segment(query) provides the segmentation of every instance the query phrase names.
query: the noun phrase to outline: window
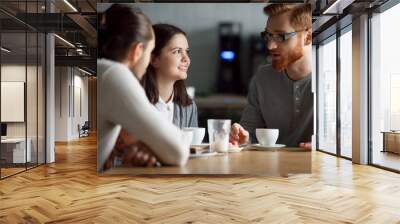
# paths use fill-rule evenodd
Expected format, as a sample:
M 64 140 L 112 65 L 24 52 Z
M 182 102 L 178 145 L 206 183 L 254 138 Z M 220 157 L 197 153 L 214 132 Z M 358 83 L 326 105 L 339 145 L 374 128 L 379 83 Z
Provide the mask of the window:
M 0 76 L 1 102 L 0 109 L 2 116 L 1 120 L 2 132 L 2 140 L 0 146 L 0 179 L 4 178 L 37 166 L 41 164 L 45 163 L 45 60 L 46 56 L 45 49 L 45 34 L 36 29 L 25 24 L 10 15 L 0 12 L 0 17 L 9 23 L 0 23 Z M 17 4 L 21 12 L 20 16 L 29 15 L 23 13 L 40 13 L 45 2 L 44 1 L 24 2 L 21 1 Z M 2 2 L 1 6 L 15 6 L 15 2 Z
M 371 20 L 371 38 L 372 42 L 371 55 L 371 109 L 370 113 L 372 124 L 371 123 L 372 156 L 371 154 L 373 164 L 397 170 L 400 170 L 400 132 L 395 132 L 400 130 L 400 72 L 399 59 L 400 46 L 398 40 L 400 33 L 398 26 L 398 21 L 400 21 L 400 4 L 397 5 L 379 14 L 374 15 Z
M 336 135 L 336 91 L 336 76 L 337 78 L 336 69 L 336 39 L 334 37 L 319 46 L 318 51 L 318 106 L 317 110 L 318 116 L 318 149 L 324 151 L 332 153 L 336 153 Z
M 349 26 L 347 31 L 340 36 L 340 140 L 340 154 L 345 157 L 352 158 L 352 33 L 351 26 Z

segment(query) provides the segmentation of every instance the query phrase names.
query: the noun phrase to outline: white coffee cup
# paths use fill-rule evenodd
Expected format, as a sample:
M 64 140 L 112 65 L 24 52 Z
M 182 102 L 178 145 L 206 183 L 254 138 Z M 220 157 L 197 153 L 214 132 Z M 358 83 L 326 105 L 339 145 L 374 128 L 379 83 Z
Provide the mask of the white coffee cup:
M 185 131 L 192 131 L 193 135 L 192 141 L 191 144 L 194 145 L 200 145 L 202 142 L 204 138 L 205 134 L 205 128 L 189 127 L 185 128 L 182 129 Z
M 279 136 L 279 129 L 269 129 L 259 128 L 261 129 L 256 129 L 256 136 L 258 141 L 260 145 L 265 146 L 274 146 Z
M 195 87 L 191 86 L 189 86 L 186 88 L 187 92 L 187 93 L 191 99 L 194 99 L 195 95 Z
M 191 143 L 193 138 L 193 130 L 182 130 L 182 141 L 186 144 Z

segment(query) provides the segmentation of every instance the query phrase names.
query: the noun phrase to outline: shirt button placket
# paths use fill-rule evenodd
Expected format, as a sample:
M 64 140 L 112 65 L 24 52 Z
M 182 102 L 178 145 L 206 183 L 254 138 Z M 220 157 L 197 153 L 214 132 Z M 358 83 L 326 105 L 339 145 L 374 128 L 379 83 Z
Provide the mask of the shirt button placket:
M 300 102 L 299 91 L 299 87 L 296 83 L 294 86 L 295 98 L 295 111 L 296 117 L 299 115 L 300 111 Z

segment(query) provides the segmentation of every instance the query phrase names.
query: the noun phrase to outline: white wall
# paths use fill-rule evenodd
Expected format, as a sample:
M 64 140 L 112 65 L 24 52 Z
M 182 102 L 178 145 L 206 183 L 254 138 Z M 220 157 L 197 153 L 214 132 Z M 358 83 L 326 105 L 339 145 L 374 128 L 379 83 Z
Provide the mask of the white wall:
M 6 65 L 2 65 L 1 68 L 1 80 L 4 81 L 18 81 L 25 82 L 26 69 L 31 70 L 31 68 L 30 67 L 26 68 L 25 65 L 13 64 L 10 64 Z M 7 123 L 7 137 L 25 137 L 25 122 L 9 122 L 11 123 Z M 1 110 L 5 110 L 7 108 L 1 108 Z M 28 74 L 30 74 L 29 71 Z
M 88 78 L 82 76 L 83 74 L 77 69 L 69 67 L 56 67 L 56 73 L 55 77 L 56 81 L 55 86 L 55 120 L 56 125 L 55 130 L 55 141 L 68 141 L 78 138 L 78 124 L 83 125 L 88 119 Z M 81 105 L 82 112 L 80 114 L 79 105 Z
M 1 108 L 5 108 L 1 110 L 1 122 L 24 122 L 25 118 L 24 117 L 24 113 L 25 91 L 25 82 L 7 82 L 1 81 Z
M 26 106 L 21 107 L 23 113 L 26 113 L 27 119 L 23 122 L 7 122 L 7 137 L 12 138 L 24 138 L 25 134 L 30 140 L 33 161 L 36 161 L 36 153 L 39 153 L 39 163 L 44 163 L 44 144 L 45 146 L 44 137 L 45 132 L 44 127 L 45 122 L 44 119 L 44 85 L 43 81 L 44 75 L 42 72 L 42 67 L 29 65 L 27 66 L 19 64 L 3 64 L 1 67 L 1 80 L 14 82 L 17 81 L 26 83 Z M 11 108 L 1 108 L 1 110 L 6 110 Z M 3 98 L 8 96 L 2 96 Z
M 6 64 L 1 66 L 1 80 L 5 82 L 9 81 L 26 82 L 26 75 L 28 76 L 29 86 L 36 86 L 36 79 L 33 78 L 34 75 L 36 78 L 36 66 L 28 66 L 16 64 Z M 36 88 L 27 88 L 27 96 L 28 96 L 27 100 L 28 108 L 27 119 L 29 123 L 28 126 L 28 138 L 30 133 L 31 133 L 30 129 L 32 126 L 32 130 L 36 130 L 36 121 L 37 117 L 35 111 L 36 113 Z M 25 137 L 25 122 L 7 122 L 7 137 Z M 1 110 L 5 110 L 8 108 L 1 108 Z
M 85 121 L 88 121 L 88 77 L 82 77 L 81 74 L 84 74 L 78 71 L 78 75 L 76 74 L 77 70 L 75 70 L 74 81 L 73 85 L 74 85 L 74 106 L 72 116 L 72 130 L 71 135 L 72 133 L 73 138 L 77 138 L 79 134 L 77 128 L 78 124 L 83 125 Z M 80 91 L 80 93 L 77 92 Z

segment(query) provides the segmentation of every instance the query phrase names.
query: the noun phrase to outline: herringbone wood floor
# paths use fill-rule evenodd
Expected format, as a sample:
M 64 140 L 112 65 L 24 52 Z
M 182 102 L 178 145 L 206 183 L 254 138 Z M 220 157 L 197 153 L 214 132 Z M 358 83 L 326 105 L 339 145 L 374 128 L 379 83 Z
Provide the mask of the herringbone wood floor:
M 56 163 L 40 167 L 7 179 L 0 181 L 0 223 L 173 223 L 374 223 L 400 223 L 400 175 L 372 167 L 355 165 L 348 161 L 318 152 L 313 152 L 313 173 L 309 175 L 296 175 L 288 177 L 256 177 L 252 176 L 230 177 L 201 177 L 197 176 L 187 177 L 152 177 L 98 176 L 96 172 L 96 143 L 94 137 L 66 144 L 56 144 Z

